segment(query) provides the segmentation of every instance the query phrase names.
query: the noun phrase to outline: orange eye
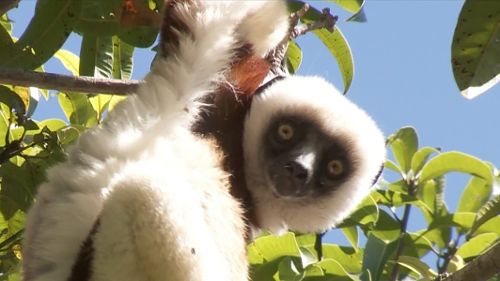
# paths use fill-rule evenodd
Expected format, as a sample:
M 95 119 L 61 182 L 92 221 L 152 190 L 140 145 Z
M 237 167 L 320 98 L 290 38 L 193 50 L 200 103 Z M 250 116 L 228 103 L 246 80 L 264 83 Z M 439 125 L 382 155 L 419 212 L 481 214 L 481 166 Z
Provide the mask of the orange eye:
M 295 132 L 293 127 L 289 124 L 281 124 L 278 128 L 278 134 L 281 140 L 287 141 L 292 139 L 294 135 Z
M 342 161 L 335 159 L 328 162 L 327 167 L 327 171 L 330 176 L 335 177 L 341 175 L 344 171 L 344 166 L 342 162 Z

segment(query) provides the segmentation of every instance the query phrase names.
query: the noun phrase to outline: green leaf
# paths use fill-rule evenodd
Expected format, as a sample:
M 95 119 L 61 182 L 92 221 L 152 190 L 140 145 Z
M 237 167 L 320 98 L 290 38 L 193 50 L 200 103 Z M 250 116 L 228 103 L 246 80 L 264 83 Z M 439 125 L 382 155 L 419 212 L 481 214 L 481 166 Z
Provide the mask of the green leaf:
M 480 0 L 466 0 L 463 6 L 458 19 L 454 34 L 452 46 L 452 64 L 454 76 L 458 86 L 463 96 L 467 98 L 473 98 L 483 93 L 500 81 L 500 66 L 497 61 L 500 61 L 500 44 L 497 43 L 500 38 L 500 6 L 496 1 Z
M 366 21 L 366 18 L 362 9 L 364 5 L 364 0 L 331 0 L 329 1 L 335 3 L 345 10 L 353 14 L 347 21 L 364 22 Z
M 323 255 L 324 259 L 332 259 L 336 261 L 347 271 L 351 273 L 357 274 L 361 273 L 361 263 L 363 256 L 363 250 L 357 250 L 354 248 L 343 246 L 336 245 L 332 244 L 323 244 Z
M 34 197 L 36 182 L 39 182 L 39 178 L 35 176 L 34 172 L 26 162 L 19 167 L 9 161 L 7 161 L 0 166 L 0 178 L 2 178 L 2 187 L 0 190 L 0 210 L 5 219 L 9 220 L 18 210 L 27 211 Z
M 476 212 L 487 202 L 491 195 L 492 191 L 492 186 L 491 182 L 488 182 L 481 178 L 477 177 L 471 177 L 458 203 L 457 212 Z
M 367 240 L 365 251 L 363 256 L 362 269 L 363 273 L 361 277 L 362 280 L 369 280 L 366 272 L 369 271 L 371 276 L 372 280 L 380 280 L 379 276 L 380 277 L 388 260 L 393 256 L 397 248 L 398 244 L 398 240 L 392 241 L 392 242 L 379 239 L 378 237 L 370 233 Z
M 350 226 L 357 225 L 368 227 L 371 226 L 378 220 L 379 210 L 375 201 L 370 195 L 362 201 L 348 218 L 344 220 L 341 224 L 336 226 L 341 228 Z
M 349 46 L 341 31 L 336 26 L 334 32 L 332 33 L 325 29 L 314 30 L 314 33 L 323 43 L 336 60 L 342 76 L 344 84 L 344 94 L 348 91 L 352 82 L 354 74 L 354 66 L 352 54 Z M 302 22 L 307 23 L 311 23 L 319 20 L 323 17 L 322 12 L 311 6 L 306 13 L 301 19 Z M 304 2 L 295 0 L 287 1 L 290 12 L 291 11 L 296 11 L 304 6 Z
M 286 233 L 285 235 L 279 236 L 270 235 L 258 238 L 247 247 L 248 256 L 251 269 L 252 280 L 274 280 L 274 276 L 278 270 L 281 261 L 288 256 L 300 260 L 301 256 L 301 252 L 298 246 L 293 233 Z
M 117 13 L 120 9 L 121 0 L 108 0 L 104 1 L 100 0 L 83 0 L 81 11 L 75 24 L 75 30 L 85 36 L 89 35 L 100 36 L 111 36 L 118 33 L 120 26 L 120 18 Z
M 113 78 L 118 79 L 130 79 L 132 74 L 133 66 L 133 59 L 134 47 L 124 42 L 116 36 L 113 36 L 112 40 L 113 44 Z
M 332 2 L 338 5 L 342 8 L 349 12 L 354 14 L 356 13 L 362 8 L 364 4 L 364 0 L 330 0 L 330 2 Z
M 55 54 L 54 57 L 55 57 L 60 60 L 60 61 L 66 69 L 72 73 L 72 75 L 77 76 L 79 75 L 79 72 L 80 58 L 71 52 L 63 49 L 59 49 Z
M 349 226 L 347 227 L 341 228 L 341 229 L 345 236 L 353 247 L 356 248 L 358 248 L 359 235 L 358 234 L 357 227 L 355 226 Z
M 0 65 L 2 66 L 29 69 L 34 69 L 38 67 L 48 60 L 63 44 L 71 33 L 76 16 L 79 12 L 81 0 L 69 0 L 65 1 L 55 0 L 38 0 L 35 10 L 35 14 L 28 26 L 13 48 L 5 52 L 0 52 Z
M 483 178 L 488 182 L 492 182 L 493 176 L 490 166 L 479 159 L 469 155 L 459 152 L 445 152 L 433 158 L 425 164 L 419 177 L 420 183 L 453 171 L 466 173 Z
M 456 254 L 466 260 L 473 258 L 480 255 L 484 252 L 496 242 L 499 238 L 497 234 L 493 233 L 485 233 L 476 236 L 466 242 L 457 250 Z
M 19 92 L 20 87 L 16 87 L 18 91 L 14 91 L 12 87 L 8 87 L 0 84 L 0 102 L 15 110 L 17 112 L 21 114 L 25 113 L 27 108 L 29 105 L 29 93 L 24 91 L 20 91 Z M 25 89 L 27 88 L 22 88 Z
M 10 19 L 8 17 L 7 13 L 6 13 L 1 16 L 0 17 L 0 26 L 9 34 L 13 33 L 12 32 L 12 23 Z
M 402 170 L 399 168 L 400 167 L 389 159 L 387 159 L 384 165 L 384 167 L 394 171 L 395 172 L 401 174 L 403 174 Z
M 476 235 L 486 233 L 495 233 L 500 236 L 500 216 L 496 216 L 491 218 L 483 223 L 477 228 L 473 234 L 474 235 Z
M 370 233 L 375 236 L 384 241 L 392 241 L 396 240 L 400 237 L 401 231 L 401 227 L 400 223 L 396 221 L 393 217 L 388 214 L 383 210 L 379 210 L 379 216 L 377 221 L 374 227 Z
M 406 233 L 403 237 L 401 242 L 404 243 L 403 250 L 403 255 L 418 257 L 422 257 L 432 250 L 432 242 L 430 241 L 424 236 L 418 233 L 414 233 L 410 232 L 411 233 Z
M 279 277 L 280 280 L 293 281 L 299 281 L 303 279 L 303 274 L 301 274 L 290 257 L 286 257 L 281 260 L 278 267 Z
M 429 281 L 434 280 L 437 275 L 437 273 L 433 270 L 426 264 L 417 258 L 409 256 L 399 256 L 397 262 L 398 263 L 414 272 L 419 274 L 424 280 L 428 280 Z
M 83 94 L 77 93 L 60 93 L 58 96 L 60 105 L 71 124 L 76 125 L 81 125 L 89 128 L 97 124 L 97 113 L 89 101 L 88 97 Z
M 464 262 L 463 258 L 458 255 L 454 255 L 450 261 L 446 269 L 446 272 L 451 273 L 453 273 L 459 270 L 465 266 L 465 262 Z
M 57 131 L 67 126 L 65 122 L 63 120 L 57 119 L 46 119 L 38 123 L 39 128 L 47 128 L 51 131 Z M 41 132 L 42 129 L 41 129 L 36 133 Z
M 99 124 L 102 121 L 103 113 L 107 107 L 112 97 L 112 95 L 108 95 L 98 94 L 100 95 L 93 96 L 88 98 L 94 110 L 97 114 L 97 119 Z
M 349 274 L 343 266 L 338 262 L 332 259 L 324 259 L 316 264 L 316 266 L 320 267 L 327 276 L 331 276 L 332 278 L 331 279 L 342 281 L 352 280 L 356 280 L 355 276 Z M 324 279 L 327 280 L 331 280 L 329 279 Z
M 120 37 L 120 39 L 129 44 L 136 47 L 145 48 L 150 47 L 155 41 L 158 34 L 158 29 L 153 27 L 145 26 L 135 26 L 137 27 L 125 28 L 120 29 L 118 36 Z
M 435 153 L 437 154 L 441 152 L 437 149 L 432 147 L 424 147 L 415 152 L 415 153 L 411 160 L 411 168 L 414 172 L 416 174 L 420 171 L 427 161 L 431 154 Z
M 286 233 L 281 236 L 275 236 L 271 235 L 259 238 L 249 245 L 250 247 L 254 247 L 267 262 L 277 259 L 281 257 L 286 256 L 300 257 L 300 250 L 295 239 L 295 235 L 290 232 Z
M 111 36 L 105 36 L 99 37 L 85 34 L 83 38 L 80 51 L 80 61 L 79 72 L 81 76 L 91 76 L 107 78 L 112 78 L 113 74 L 113 44 Z
M 14 42 L 11 36 L 11 27 L 10 22 L 6 21 L 6 15 L 4 15 L 0 17 L 0 54 L 5 52 L 12 52 L 14 47 Z
M 394 156 L 401 169 L 406 173 L 410 170 L 411 166 L 412 159 L 418 148 L 418 139 L 417 134 L 414 128 L 410 127 L 402 127 L 397 133 L 392 135 L 388 137 L 388 142 L 390 145 Z
M 126 96 L 113 95 L 110 101 L 109 102 L 108 106 L 108 110 L 111 111 L 116 107 L 116 105 L 127 98 Z
M 325 29 L 321 29 L 313 31 L 313 32 L 323 43 L 336 60 L 343 80 L 344 85 L 344 89 L 343 94 L 347 93 L 351 85 L 354 75 L 354 62 L 351 50 L 346 39 L 340 30 L 336 25 L 334 32 L 332 33 Z
M 299 68 L 301 64 L 302 60 L 302 52 L 300 48 L 295 42 L 296 41 L 290 41 L 288 47 L 286 54 L 287 61 L 287 67 L 290 74 L 294 74 Z
M 473 226 L 472 225 L 471 233 L 474 233 L 477 228 L 487 221 L 494 217 L 498 216 L 500 213 L 500 195 L 497 195 L 487 202 L 479 211 Z

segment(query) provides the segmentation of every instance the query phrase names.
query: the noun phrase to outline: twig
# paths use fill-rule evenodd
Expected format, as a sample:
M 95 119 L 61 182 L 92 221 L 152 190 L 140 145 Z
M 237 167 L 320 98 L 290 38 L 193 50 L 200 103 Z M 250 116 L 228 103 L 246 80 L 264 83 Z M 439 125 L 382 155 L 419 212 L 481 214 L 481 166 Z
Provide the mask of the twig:
M 96 94 L 101 93 L 121 95 L 125 95 L 133 93 L 136 91 L 140 81 L 134 80 L 122 80 L 88 77 L 70 76 L 52 73 L 42 72 L 38 72 L 27 70 L 4 68 L 0 67 L 0 84 L 6 84 L 18 86 L 35 87 L 45 89 L 52 89 L 62 91 L 66 91 L 88 93 L 92 93 Z
M 271 65 L 271 71 L 276 75 L 283 75 L 283 63 L 285 56 L 289 41 L 307 33 L 315 30 L 324 28 L 331 32 L 334 32 L 334 27 L 339 17 L 331 15 L 329 7 L 322 10 L 322 18 L 317 21 L 301 25 L 299 22 L 302 17 L 306 14 L 310 7 L 307 3 L 300 9 L 289 16 L 290 28 L 287 36 L 279 43 L 275 49 L 271 51 L 267 57 L 267 59 Z
M 399 258 L 403 253 L 404 249 L 404 245 L 403 240 L 407 232 L 407 228 L 409 220 L 412 205 L 408 204 L 404 207 L 403 217 L 401 220 L 401 229 L 400 242 L 397 249 L 395 259 L 397 262 Z M 394 281 L 398 280 L 399 272 L 400 274 L 400 268 L 399 263 L 396 262 L 392 269 L 390 280 Z M 408 183 L 408 192 L 411 197 L 417 188 L 414 181 L 410 180 Z

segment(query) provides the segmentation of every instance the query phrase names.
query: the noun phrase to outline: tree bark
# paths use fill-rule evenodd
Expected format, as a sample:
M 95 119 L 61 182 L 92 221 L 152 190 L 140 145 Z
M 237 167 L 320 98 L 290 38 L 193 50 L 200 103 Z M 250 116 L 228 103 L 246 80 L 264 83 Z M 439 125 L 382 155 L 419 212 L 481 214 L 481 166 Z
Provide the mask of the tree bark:
M 495 274 L 500 273 L 500 243 L 499 243 L 489 250 L 489 251 L 478 257 L 458 271 L 450 275 L 446 276 L 440 276 L 434 280 L 436 281 L 472 281 L 470 280 L 479 281 L 485 281 L 494 276 Z
M 108 94 L 125 95 L 133 93 L 136 91 L 141 81 L 133 80 L 122 80 L 88 77 L 70 76 L 44 72 L 38 72 L 27 70 L 4 68 L 0 68 L 0 84 L 7 84 L 16 86 L 35 87 L 45 89 L 52 89 L 62 91 L 76 92 L 98 94 Z

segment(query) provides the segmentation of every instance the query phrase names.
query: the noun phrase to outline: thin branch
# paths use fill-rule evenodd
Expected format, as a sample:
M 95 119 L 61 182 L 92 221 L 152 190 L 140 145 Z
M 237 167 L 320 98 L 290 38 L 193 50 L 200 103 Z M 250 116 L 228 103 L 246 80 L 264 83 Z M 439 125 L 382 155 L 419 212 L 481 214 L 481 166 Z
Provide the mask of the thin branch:
M 399 257 L 403 254 L 404 248 L 403 238 L 407 235 L 407 228 L 409 220 L 412 205 L 406 203 L 403 214 L 403 218 L 401 220 L 401 229 L 400 242 L 397 249 L 395 260 L 398 261 Z M 393 267 L 392 270 L 390 280 L 394 281 L 398 280 L 398 278 L 400 271 L 400 267 L 399 263 L 396 262 Z M 411 197 L 414 194 L 416 187 L 415 183 L 412 179 L 408 183 L 408 192 Z
M 324 28 L 331 32 L 334 32 L 334 27 L 339 17 L 331 15 L 329 7 L 322 10 L 322 16 L 320 20 L 305 24 L 300 24 L 299 21 L 306 14 L 310 7 L 309 4 L 304 4 L 304 6 L 296 12 L 291 14 L 289 18 L 290 24 L 290 28 L 287 36 L 277 45 L 275 49 L 271 51 L 267 57 L 267 59 L 271 65 L 271 71 L 276 75 L 283 75 L 282 63 L 284 60 L 289 41 L 307 33 L 315 30 Z
M 133 93 L 137 90 L 140 81 L 134 80 L 122 80 L 88 77 L 72 76 L 43 72 L 38 72 L 27 70 L 4 68 L 0 67 L 0 84 L 6 84 L 18 86 L 33 87 L 63 91 L 100 94 L 103 93 L 108 94 L 125 95 Z
M 484 254 L 478 257 L 458 271 L 452 274 L 446 274 L 438 276 L 434 281 L 469 281 L 467 280 L 483 281 L 488 280 L 496 274 L 500 272 L 500 243 L 498 243 L 487 252 Z

